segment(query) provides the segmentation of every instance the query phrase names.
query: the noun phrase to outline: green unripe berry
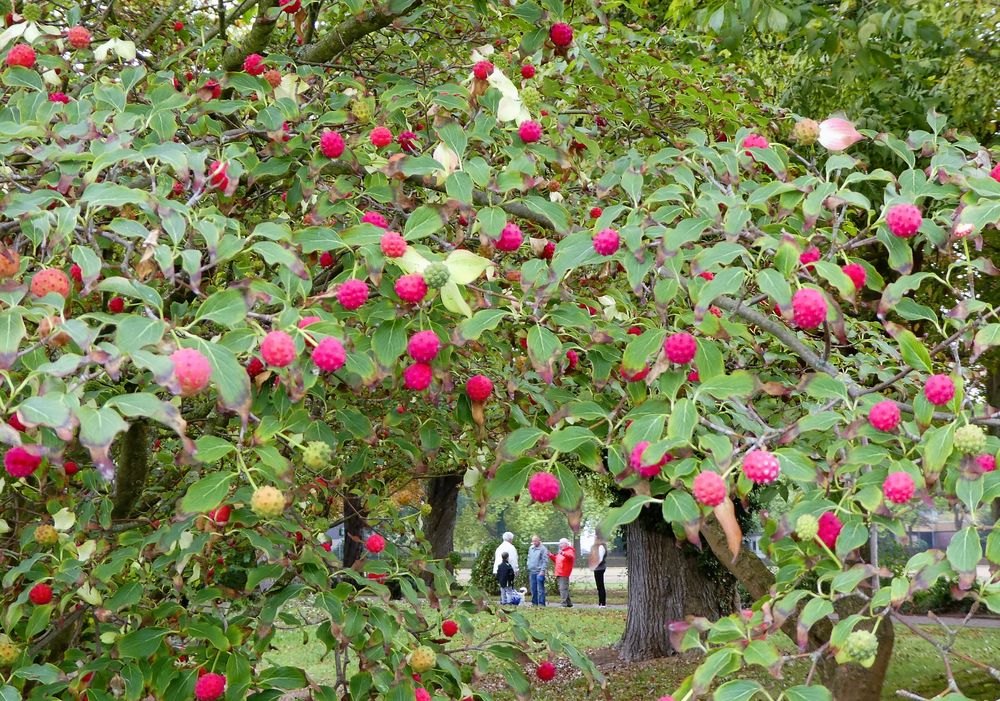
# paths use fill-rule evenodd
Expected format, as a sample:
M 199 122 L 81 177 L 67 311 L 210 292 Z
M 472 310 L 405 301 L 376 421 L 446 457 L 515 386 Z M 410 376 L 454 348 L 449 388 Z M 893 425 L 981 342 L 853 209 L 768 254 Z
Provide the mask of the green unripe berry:
M 42 19 L 42 9 L 36 4 L 25 4 L 22 8 L 21 13 L 25 20 L 32 22 L 36 22 Z
M 522 89 L 520 93 L 521 101 L 530 112 L 535 112 L 540 106 L 542 101 L 541 96 L 536 87 L 529 86 Z
M 872 632 L 863 630 L 856 630 L 850 634 L 845 643 L 843 650 L 844 656 L 850 661 L 866 666 L 871 665 L 878 650 L 878 641 L 876 637 Z
M 327 467 L 330 463 L 332 456 L 332 449 L 326 443 L 319 441 L 311 441 L 304 447 L 302 456 L 303 462 L 307 467 L 318 470 Z
M 14 645 L 8 642 L 0 643 L 0 667 L 10 667 L 16 662 L 19 654 L 19 649 Z
M 809 119 L 804 119 L 796 123 L 791 134 L 793 140 L 797 143 L 804 146 L 812 145 L 817 141 L 819 134 L 819 125 L 815 120 Z
M 122 34 L 122 30 L 119 26 L 115 25 L 108 26 L 106 31 L 109 38 L 116 39 L 121 38 Z
M 448 268 L 444 263 L 436 262 L 429 265 L 423 270 L 423 277 L 428 288 L 435 289 L 441 288 L 447 283 L 450 278 L 450 272 Z
M 352 102 L 351 111 L 356 120 L 361 123 L 366 123 L 370 122 L 374 114 L 374 101 L 365 97 L 358 97 Z
M 977 425 L 970 424 L 960 427 L 955 431 L 953 445 L 955 449 L 964 454 L 977 454 L 985 451 L 987 438 L 982 428 Z
M 799 516 L 795 523 L 795 531 L 798 537 L 804 541 L 812 541 L 817 537 L 819 528 L 818 520 L 814 515 L 807 514 Z

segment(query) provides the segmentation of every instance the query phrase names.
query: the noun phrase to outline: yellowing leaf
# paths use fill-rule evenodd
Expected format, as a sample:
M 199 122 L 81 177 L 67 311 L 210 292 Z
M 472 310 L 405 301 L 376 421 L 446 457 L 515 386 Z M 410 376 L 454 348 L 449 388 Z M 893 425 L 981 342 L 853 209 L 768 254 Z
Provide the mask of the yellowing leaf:
M 491 261 L 465 249 L 457 249 L 451 253 L 445 261 L 450 273 L 450 279 L 458 285 L 463 285 L 471 283 L 477 278 L 489 267 L 494 266 Z

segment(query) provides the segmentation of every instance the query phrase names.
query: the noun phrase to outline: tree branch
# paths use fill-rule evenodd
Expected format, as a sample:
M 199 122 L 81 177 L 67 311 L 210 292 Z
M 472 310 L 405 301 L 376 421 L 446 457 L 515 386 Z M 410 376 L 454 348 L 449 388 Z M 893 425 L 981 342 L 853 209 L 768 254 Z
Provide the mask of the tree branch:
M 328 61 L 341 53 L 351 45 L 367 35 L 380 30 L 391 24 L 399 18 L 420 6 L 424 0 L 413 0 L 409 5 L 396 12 L 389 11 L 387 7 L 377 7 L 364 11 L 360 15 L 344 21 L 326 33 L 317 41 L 302 48 L 297 55 L 299 59 L 309 62 L 320 63 Z
M 233 45 L 227 48 L 223 56 L 222 64 L 225 71 L 238 71 L 248 55 L 264 51 L 277 24 L 277 20 L 269 18 L 269 11 L 277 5 L 277 0 L 258 0 L 257 14 L 250 31 L 242 43 Z

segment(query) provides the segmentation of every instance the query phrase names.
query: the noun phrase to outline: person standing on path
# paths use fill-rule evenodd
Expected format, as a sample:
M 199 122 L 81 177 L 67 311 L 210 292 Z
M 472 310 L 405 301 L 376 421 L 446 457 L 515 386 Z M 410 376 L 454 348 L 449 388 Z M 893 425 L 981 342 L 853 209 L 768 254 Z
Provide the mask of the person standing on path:
M 604 579 L 606 567 L 607 547 L 603 538 L 598 537 L 591 548 L 589 556 L 589 566 L 593 570 L 598 596 L 598 607 L 606 607 L 606 591 Z
M 532 544 L 528 550 L 527 563 L 531 596 L 531 602 L 533 606 L 545 606 L 545 577 L 550 553 L 542 543 L 538 535 L 532 535 Z
M 514 570 L 509 561 L 509 554 L 505 552 L 501 554 L 501 562 L 498 567 L 497 572 L 497 578 L 500 589 L 500 605 L 515 604 L 515 599 L 516 594 L 513 587 L 515 578 Z
M 502 534 L 502 543 L 495 549 L 495 558 L 493 568 L 493 574 L 497 575 L 502 559 L 504 553 L 508 554 L 508 561 L 512 568 L 515 576 L 519 573 L 518 555 L 517 550 L 512 542 L 514 537 L 513 533 L 508 531 Z
M 554 573 L 557 579 L 561 599 L 563 607 L 572 607 L 569 590 L 570 579 L 575 561 L 575 551 L 569 540 L 564 538 L 559 541 L 560 550 L 557 555 L 548 554 L 548 557 L 555 562 Z

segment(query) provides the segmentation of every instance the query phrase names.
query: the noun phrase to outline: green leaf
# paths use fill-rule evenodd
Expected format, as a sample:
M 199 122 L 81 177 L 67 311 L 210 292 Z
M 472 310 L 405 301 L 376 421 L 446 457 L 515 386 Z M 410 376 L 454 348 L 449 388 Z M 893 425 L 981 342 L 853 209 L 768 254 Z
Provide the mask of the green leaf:
M 730 375 L 719 375 L 700 383 L 695 393 L 696 398 L 703 394 L 706 394 L 720 400 L 738 396 L 747 396 L 754 390 L 754 376 L 745 371 L 737 371 Z
M 492 499 L 498 499 L 511 498 L 519 494 L 523 491 L 534 462 L 530 459 L 526 458 L 503 464 L 496 472 L 492 479 L 488 481 L 486 487 L 488 496 Z
M 428 205 L 424 205 L 415 209 L 408 218 L 403 233 L 406 240 L 411 241 L 415 241 L 429 236 L 441 229 L 444 224 L 442 218 L 437 209 Z
M 829 690 L 821 686 L 811 686 L 800 685 L 784 690 L 788 701 L 833 701 L 833 698 Z
M 698 422 L 698 414 L 697 409 L 693 401 L 685 398 L 679 400 L 675 403 L 668 422 L 667 432 L 670 439 L 686 442 L 690 442 L 694 429 Z
M 708 227 L 713 223 L 708 218 L 684 219 L 673 229 L 668 231 L 664 237 L 664 246 L 668 252 L 675 252 L 685 245 L 697 241 Z
M 3 76 L 3 83 L 9 87 L 24 87 L 33 89 L 41 92 L 45 92 L 45 87 L 41 77 L 37 71 L 21 66 L 11 66 L 4 71 Z
M 164 637 L 170 632 L 165 629 L 144 627 L 127 634 L 119 639 L 117 644 L 120 656 L 126 658 L 143 659 L 151 656 L 160 646 Z
M 465 249 L 455 249 L 447 258 L 445 262 L 450 273 L 450 279 L 459 285 L 465 285 L 473 282 L 490 267 L 495 266 L 493 262 Z
M 26 334 L 26 330 L 20 313 L 16 310 L 10 310 L 0 314 L 0 369 L 6 369 L 11 367 L 17 359 L 17 355 L 20 344 Z
M 940 472 L 951 453 L 953 448 L 954 424 L 947 425 L 931 428 L 925 431 L 921 439 L 923 450 L 923 467 L 926 472 L 935 473 Z
M 600 442 L 593 432 L 582 426 L 567 426 L 552 433 L 549 437 L 549 447 L 553 450 L 564 453 L 571 452 L 586 443 L 595 443 Z
M 71 424 L 71 410 L 66 401 L 65 395 L 54 393 L 50 395 L 29 397 L 18 406 L 18 411 L 25 422 L 30 425 L 41 425 L 56 428 L 68 428 Z
M 640 370 L 649 363 L 650 359 L 658 354 L 663 344 L 666 333 L 665 329 L 655 328 L 647 330 L 629 342 L 622 357 L 622 363 L 628 372 L 634 372 Z
M 604 520 L 601 522 L 600 533 L 609 534 L 622 525 L 626 525 L 634 521 L 639 515 L 643 507 L 650 503 L 654 503 L 658 501 L 652 497 L 645 495 L 634 495 L 627 500 L 622 506 L 610 509 Z
M 560 205 L 547 199 L 534 195 L 524 198 L 523 203 L 528 209 L 540 214 L 550 221 L 557 232 L 563 233 L 569 230 L 569 215 L 566 209 Z
M 196 451 L 195 458 L 200 462 L 208 464 L 216 462 L 222 459 L 235 450 L 235 446 L 227 440 L 215 436 L 205 435 L 198 438 L 195 442 Z
M 192 340 L 196 348 L 208 358 L 213 370 L 212 375 L 212 381 L 219 393 L 219 398 L 224 407 L 242 414 L 248 411 L 251 398 L 251 391 L 250 380 L 244 367 L 240 364 L 231 350 L 225 346 L 194 337 Z
M 129 204 L 140 204 L 149 196 L 143 191 L 108 182 L 101 182 L 87 186 L 80 198 L 80 202 L 84 203 L 91 207 L 105 207 L 120 208 Z
M 554 380 L 554 368 L 561 358 L 562 350 L 562 344 L 558 337 L 550 330 L 540 325 L 536 325 L 529 329 L 527 336 L 527 347 L 529 358 L 534 368 L 541 376 L 544 381 L 550 383 Z
M 144 347 L 157 344 L 161 341 L 167 325 L 159 319 L 130 315 L 121 320 L 117 326 L 115 340 L 115 344 L 123 354 L 127 355 Z
M 686 491 L 676 489 L 669 492 L 664 498 L 662 509 L 664 520 L 671 523 L 690 523 L 698 520 L 700 516 L 700 511 L 692 496 Z
M 692 678 L 692 686 L 696 694 L 704 693 L 709 689 L 716 678 L 720 676 L 724 676 L 737 670 L 740 664 L 740 657 L 734 649 L 724 648 L 715 651 L 708 655 L 695 671 Z
M 713 697 L 713 701 L 751 701 L 759 694 L 764 692 L 763 687 L 757 682 L 749 680 L 733 680 L 723 684 L 715 690 Z
M 242 291 L 235 289 L 225 289 L 216 292 L 203 302 L 197 312 L 195 319 L 203 321 L 211 321 L 223 326 L 231 328 L 240 323 L 246 316 L 250 308 Z
M 215 472 L 203 477 L 189 487 L 181 503 L 181 510 L 187 513 L 203 513 L 218 507 L 228 493 L 232 481 L 237 475 L 232 472 Z
M 981 543 L 977 529 L 971 526 L 962 529 L 954 535 L 949 543 L 946 553 L 948 561 L 957 572 L 961 574 L 975 573 L 976 567 L 983 556 Z
M 507 216 L 505 210 L 494 206 L 481 209 L 477 213 L 476 218 L 482 228 L 489 238 L 494 239 L 499 237 L 507 222 Z
M 19 668 L 13 672 L 13 676 L 40 682 L 43 684 L 53 684 L 60 678 L 60 670 L 52 664 L 33 664 Z
M 929 373 L 932 372 L 932 364 L 929 352 L 926 348 L 916 337 L 913 333 L 904 329 L 897 332 L 895 337 L 900 346 L 901 355 L 906 363 L 914 369 Z
M 457 334 L 465 341 L 477 340 L 486 331 L 496 329 L 509 313 L 508 311 L 501 309 L 487 309 L 478 311 L 470 318 L 464 320 L 458 325 Z
M 497 450 L 498 457 L 506 461 L 514 460 L 535 446 L 546 434 L 542 430 L 532 427 L 522 427 L 507 435 L 500 444 Z
M 767 669 L 773 666 L 778 660 L 780 656 L 776 646 L 771 642 L 763 640 L 753 640 L 745 647 L 743 652 L 744 662 L 748 665 L 756 665 Z
M 390 368 L 406 350 L 408 340 L 407 335 L 406 322 L 401 319 L 395 319 L 378 325 L 372 337 L 373 346 L 376 359 L 382 367 Z
M 126 431 L 128 426 L 118 413 L 109 408 L 94 409 L 85 406 L 76 411 L 80 425 L 79 439 L 81 444 L 89 448 L 99 447 L 104 448 L 109 447 L 117 434 Z

